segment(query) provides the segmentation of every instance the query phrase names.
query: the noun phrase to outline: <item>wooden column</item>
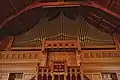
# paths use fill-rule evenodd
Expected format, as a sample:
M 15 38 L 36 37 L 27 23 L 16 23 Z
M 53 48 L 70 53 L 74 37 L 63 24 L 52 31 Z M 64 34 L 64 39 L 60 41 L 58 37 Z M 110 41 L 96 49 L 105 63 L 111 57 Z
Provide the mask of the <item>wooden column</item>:
M 120 35 L 114 34 L 113 37 L 114 41 L 117 46 L 117 49 L 120 49 Z
M 77 80 L 77 75 L 75 71 L 75 80 Z
M 35 80 L 38 80 L 39 78 L 39 67 L 40 63 L 38 62 L 36 66 L 36 73 Z
M 54 80 L 54 76 L 55 75 L 51 74 L 52 78 L 52 80 Z
M 68 80 L 67 77 L 68 76 L 67 71 L 64 75 L 64 80 Z
M 65 78 L 67 78 L 66 73 L 64 76 L 64 80 L 68 80 Z
M 82 52 L 81 54 L 80 52 L 81 56 L 81 60 L 80 65 L 80 70 L 81 80 L 84 80 L 83 67 L 83 62 L 82 64 L 83 58 Z
M 70 73 L 70 80 L 72 80 L 72 73 Z
M 44 77 L 43 76 L 45 75 L 41 74 L 41 80 L 43 80 Z
M 48 76 L 48 71 L 46 75 L 46 80 L 48 80 L 49 74 Z
M 58 80 L 62 79 L 61 78 L 59 74 L 58 76 Z
M 1 41 L 0 49 L 3 50 L 10 50 L 11 48 L 14 37 L 15 36 L 6 36 L 8 37 L 4 37 Z

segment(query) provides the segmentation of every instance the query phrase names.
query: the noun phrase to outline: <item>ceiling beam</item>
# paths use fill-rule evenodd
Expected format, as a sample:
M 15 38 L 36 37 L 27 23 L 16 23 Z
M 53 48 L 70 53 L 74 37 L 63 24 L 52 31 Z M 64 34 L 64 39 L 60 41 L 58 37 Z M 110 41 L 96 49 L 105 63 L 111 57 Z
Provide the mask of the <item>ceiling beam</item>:
M 97 26 L 98 26 L 102 25 L 104 18 L 106 15 L 105 13 L 104 13 L 101 18 L 100 18 Z M 108 5 L 107 3 L 106 7 L 108 10 L 111 6 L 113 0 L 108 0 Z M 107 26 L 103 26 L 106 27 L 107 29 Z
M 8 1 L 11 5 L 15 12 L 17 12 L 17 8 L 16 8 L 11 0 L 8 0 Z
M 108 3 L 107 8 L 110 9 L 112 5 L 113 0 L 109 0 Z

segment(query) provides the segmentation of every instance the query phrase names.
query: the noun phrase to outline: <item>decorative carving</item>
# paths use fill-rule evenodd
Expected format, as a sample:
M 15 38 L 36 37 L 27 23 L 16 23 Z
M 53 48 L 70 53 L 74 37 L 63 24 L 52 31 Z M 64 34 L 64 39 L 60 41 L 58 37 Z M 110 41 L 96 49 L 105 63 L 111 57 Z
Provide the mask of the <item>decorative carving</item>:
M 100 60 L 103 60 L 100 58 L 112 58 L 111 60 L 118 57 L 119 59 L 120 55 L 120 51 L 115 51 L 117 50 L 111 51 L 104 51 L 100 50 L 102 51 L 89 51 L 83 52 L 85 51 L 77 52 L 78 51 L 74 52 L 54 52 L 44 53 L 43 55 L 42 51 L 5 51 L 1 52 L 0 57 L 1 55 L 0 60 L 1 58 L 0 69 L 6 70 L 4 69 L 8 70 L 9 69 L 15 71 L 14 68 L 16 69 L 18 68 L 23 71 L 33 71 L 35 72 L 36 68 L 36 64 L 39 60 L 40 64 L 40 66 L 46 67 L 46 62 L 48 61 L 49 66 L 51 66 L 51 61 L 66 61 L 67 66 L 74 66 L 73 69 L 74 69 L 73 72 L 72 72 L 72 68 L 70 72 L 72 73 L 73 73 L 74 72 L 77 76 L 77 73 L 80 74 L 80 73 L 76 71 L 78 70 L 76 69 L 80 69 L 79 68 L 75 69 L 75 66 L 78 66 L 79 63 L 83 61 L 83 65 L 84 67 L 83 69 L 87 71 L 88 69 L 88 71 L 93 69 L 97 70 L 97 69 L 101 70 L 98 66 L 100 66 L 105 64 L 103 63 L 99 63 Z M 92 74 L 90 75 L 86 75 L 89 79 L 94 80 L 101 80 L 101 75 L 99 74 Z M 28 80 L 33 77 L 30 73 L 24 75 L 24 80 Z M 90 62 L 90 63 L 84 63 L 84 59 L 88 59 L 88 62 Z M 95 66 L 94 65 L 94 60 L 95 61 L 98 61 L 98 63 L 95 63 L 96 66 L 98 67 Z M 91 63 L 89 60 L 90 60 L 94 59 L 93 63 L 91 60 Z M 28 63 L 23 63 L 24 61 L 28 61 Z M 13 60 L 19 61 L 19 63 L 18 63 Z M 88 65 L 88 67 L 86 70 L 86 65 Z M 106 65 L 105 66 L 110 64 L 106 63 L 108 64 L 105 63 Z M 36 63 L 33 62 L 34 59 Z M 1 61 L 3 61 L 7 62 L 5 63 Z M 47 74 L 45 71 L 44 74 Z M 82 54 L 83 56 L 83 57 L 81 56 Z M 13 62 L 10 62 L 11 60 Z M 47 58 L 48 55 L 48 60 Z M 8 64 L 9 61 L 10 63 Z M 87 62 L 87 60 L 85 61 Z M 100 65 L 96 65 L 98 64 Z M 104 68 L 103 70 L 105 70 Z M 24 67 L 24 70 L 23 69 Z M 117 71 L 117 68 L 116 69 Z
M 93 74 L 93 79 L 91 80 L 101 80 L 101 75 L 99 74 Z
M 86 77 L 90 80 L 92 80 L 92 74 L 85 74 Z
M 22 80 L 28 80 L 32 79 L 35 75 L 34 73 L 24 73 L 24 78 L 23 76 L 24 79 Z
M 78 44 L 79 45 L 77 41 L 78 40 L 65 40 L 67 41 L 63 40 L 57 40 L 57 42 L 53 40 L 54 41 L 48 41 L 48 40 L 44 42 L 44 47 L 47 48 L 77 48 Z
M 101 51 L 97 52 L 99 51 L 94 52 L 96 51 L 90 52 L 84 52 L 82 53 L 84 58 L 113 58 L 120 57 L 120 51 L 119 51 L 113 50 L 115 51 Z
M 90 80 L 101 80 L 101 73 L 86 73 L 85 76 Z
M 43 53 L 39 51 L 13 51 L 7 52 L 9 51 L 3 51 L 0 55 L 0 59 L 42 59 L 40 58 L 44 57 Z
M 120 80 L 120 73 L 117 73 L 118 80 Z
M 50 53 L 49 58 L 49 65 L 51 65 L 51 61 L 67 61 L 67 65 L 70 66 L 74 66 L 72 65 L 76 66 L 77 64 L 76 58 L 76 54 L 73 52 L 50 52 L 49 55 Z
M 9 74 L 7 73 L 0 73 L 0 80 L 8 80 L 9 76 Z

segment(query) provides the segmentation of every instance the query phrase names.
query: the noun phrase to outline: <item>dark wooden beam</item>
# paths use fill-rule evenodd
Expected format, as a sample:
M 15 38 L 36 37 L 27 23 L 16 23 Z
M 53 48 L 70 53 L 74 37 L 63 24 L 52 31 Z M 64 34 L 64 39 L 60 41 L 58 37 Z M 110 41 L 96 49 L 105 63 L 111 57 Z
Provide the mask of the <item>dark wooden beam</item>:
M 112 5 L 113 0 L 109 0 L 108 3 L 107 8 L 110 9 Z

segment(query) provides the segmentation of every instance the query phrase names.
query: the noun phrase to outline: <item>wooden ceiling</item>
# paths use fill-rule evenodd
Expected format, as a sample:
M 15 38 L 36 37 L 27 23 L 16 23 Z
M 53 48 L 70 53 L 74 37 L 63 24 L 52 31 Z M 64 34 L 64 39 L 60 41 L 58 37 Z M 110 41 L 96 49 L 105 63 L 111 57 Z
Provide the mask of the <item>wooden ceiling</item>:
M 113 34 L 115 32 L 119 33 L 120 23 L 119 25 L 119 20 L 116 18 L 112 16 L 108 15 L 105 14 L 98 11 L 96 12 L 91 12 L 87 18 L 86 19 L 89 24 L 95 27 L 108 33 Z
M 104 31 L 113 34 L 111 33 L 118 32 L 119 34 L 120 30 L 119 32 L 120 24 L 120 20 L 117 18 L 107 14 L 103 13 L 100 11 L 96 11 L 98 10 L 91 12 L 88 17 L 87 20 L 88 18 L 88 23 L 89 23 L 94 26 L 95 26 L 99 29 L 103 30 Z M 120 16 L 120 0 L 91 0 L 94 2 L 98 5 L 102 7 L 104 7 L 104 9 L 106 9 L 110 10 L 115 13 L 119 15 L 117 16 Z
M 91 25 L 99 29 L 100 30 L 105 32 L 111 34 L 115 33 L 120 34 L 120 0 L 88 0 L 90 1 L 85 0 L 85 3 L 92 1 L 94 4 L 100 7 L 101 7 L 102 10 L 105 10 L 103 11 L 99 10 L 101 9 L 93 9 L 93 10 L 88 7 L 85 8 L 85 11 L 90 11 L 86 13 L 88 13 L 88 14 L 84 16 L 86 21 Z M 19 18 L 20 16 L 18 15 L 20 15 L 19 13 L 16 17 L 15 15 L 21 11 L 24 11 L 30 4 L 30 7 L 34 7 L 32 5 L 33 3 L 37 3 L 38 1 L 38 3 L 42 2 L 50 4 L 47 2 L 54 2 L 57 0 L 2 0 L 0 3 L 1 7 L 0 8 L 0 35 L 4 35 L 2 34 L 6 28 L 8 29 L 6 30 L 11 29 L 12 29 L 16 27 L 17 28 L 21 26 L 18 25 L 20 25 L 22 21 L 20 23 L 19 19 L 18 22 L 16 22 L 17 20 L 14 22 L 12 17 L 14 16 L 14 18 Z M 30 15 L 31 16 L 27 15 L 29 16 L 24 18 L 24 20 L 29 20 L 30 19 L 28 17 L 33 17 Z M 7 22 L 8 20 L 11 24 L 12 23 L 10 26 Z M 70 1 L 74 2 L 76 0 L 70 0 Z M 113 14 L 116 14 L 116 16 L 113 16 Z M 8 30 L 7 34 L 10 34 Z M 66 2 L 69 1 L 69 0 L 65 0 Z M 80 1 L 82 0 L 78 0 L 76 1 Z M 28 23 L 27 21 L 24 23 Z M 15 25 L 13 25 L 14 24 L 15 22 Z M 39 13 L 41 13 L 40 11 Z M 25 19 L 27 18 L 28 18 L 28 19 Z M 30 24 L 29 26 L 31 26 Z M 16 26 L 14 27 L 12 26 Z M 107 13 L 108 12 L 110 13 Z M 7 24 L 7 27 L 6 26 Z

